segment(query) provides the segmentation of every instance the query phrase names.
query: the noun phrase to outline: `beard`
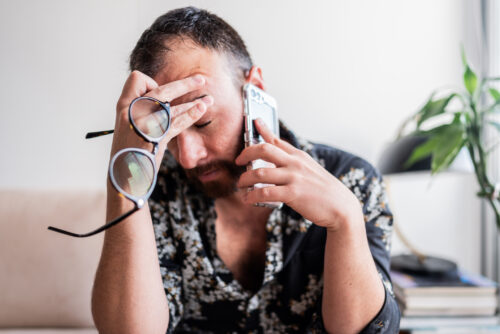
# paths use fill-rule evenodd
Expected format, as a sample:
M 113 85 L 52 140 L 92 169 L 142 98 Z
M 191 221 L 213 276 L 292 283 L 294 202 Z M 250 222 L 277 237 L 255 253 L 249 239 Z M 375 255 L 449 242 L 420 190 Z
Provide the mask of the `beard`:
M 235 193 L 238 189 L 236 185 L 240 176 L 246 170 L 246 166 L 239 166 L 228 160 L 217 160 L 185 171 L 189 180 L 195 187 L 203 192 L 207 196 L 211 198 L 219 198 L 226 197 Z M 198 176 L 213 170 L 217 170 L 220 174 L 219 179 L 211 181 L 203 182 L 199 180 Z
M 215 160 L 203 165 L 198 166 L 194 168 L 184 170 L 189 181 L 198 189 L 204 193 L 207 197 L 214 198 L 221 198 L 229 196 L 233 194 L 238 190 L 237 183 L 242 173 L 246 172 L 246 166 L 239 166 L 234 163 L 234 159 L 239 155 L 244 148 L 243 133 L 240 142 L 236 150 L 236 153 L 232 160 Z M 219 171 L 219 178 L 216 180 L 205 182 L 200 181 L 199 176 L 207 172 L 215 170 Z

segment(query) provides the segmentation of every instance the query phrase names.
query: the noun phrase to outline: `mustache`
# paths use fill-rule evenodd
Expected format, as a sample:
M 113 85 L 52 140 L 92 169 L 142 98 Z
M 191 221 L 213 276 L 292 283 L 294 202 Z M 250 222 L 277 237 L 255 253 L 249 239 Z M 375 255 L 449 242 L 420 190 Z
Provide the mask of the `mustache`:
M 187 176 L 191 178 L 195 178 L 203 174 L 212 170 L 221 169 L 225 169 L 231 171 L 234 169 L 235 165 L 233 162 L 225 160 L 217 160 L 195 167 L 194 168 L 185 170 Z

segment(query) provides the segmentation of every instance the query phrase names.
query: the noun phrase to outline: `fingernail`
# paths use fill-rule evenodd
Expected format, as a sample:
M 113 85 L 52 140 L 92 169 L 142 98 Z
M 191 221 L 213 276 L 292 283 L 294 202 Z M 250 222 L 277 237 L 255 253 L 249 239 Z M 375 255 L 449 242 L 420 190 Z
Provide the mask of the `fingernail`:
M 200 75 L 196 75 L 192 77 L 195 82 L 199 84 L 203 84 L 205 81 L 204 77 Z
M 207 106 L 212 105 L 214 101 L 212 97 L 208 95 L 206 96 L 205 96 L 201 99 Z

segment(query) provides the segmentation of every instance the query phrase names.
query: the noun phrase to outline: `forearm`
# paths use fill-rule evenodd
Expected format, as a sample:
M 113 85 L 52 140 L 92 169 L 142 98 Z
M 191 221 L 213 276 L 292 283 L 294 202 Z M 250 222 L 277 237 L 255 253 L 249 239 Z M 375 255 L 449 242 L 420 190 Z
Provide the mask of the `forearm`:
M 144 207 L 119 224 L 106 231 L 101 257 L 95 279 L 92 297 L 92 311 L 95 323 L 100 332 L 107 333 L 165 333 L 168 325 L 168 307 L 161 278 L 155 239 L 148 205 Z M 130 209 L 130 201 L 119 198 L 113 189 L 109 189 L 108 195 L 107 222 Z
M 383 306 L 385 295 L 383 284 L 379 276 L 372 256 L 369 247 L 364 226 L 364 220 L 360 214 L 356 219 L 346 223 L 334 231 L 328 231 L 325 250 L 324 269 L 324 285 L 322 307 L 322 316 L 325 327 L 329 333 L 359 333 L 377 314 Z

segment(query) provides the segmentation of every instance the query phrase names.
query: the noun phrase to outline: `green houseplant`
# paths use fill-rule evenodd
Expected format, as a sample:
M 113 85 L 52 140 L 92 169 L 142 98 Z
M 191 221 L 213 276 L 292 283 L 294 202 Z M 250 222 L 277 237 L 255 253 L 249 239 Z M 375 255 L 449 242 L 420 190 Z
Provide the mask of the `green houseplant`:
M 413 129 L 410 135 L 428 137 L 426 141 L 415 148 L 404 166 L 410 166 L 414 163 L 431 155 L 431 168 L 432 174 L 445 170 L 455 159 L 462 148 L 466 149 L 474 167 L 476 178 L 480 188 L 479 196 L 485 199 L 493 210 L 498 228 L 500 225 L 500 201 L 499 192 L 500 184 L 493 184 L 487 173 L 487 164 L 488 154 L 498 145 L 498 141 L 493 143 L 487 143 L 483 137 L 487 127 L 491 127 L 500 132 L 500 122 L 493 120 L 493 115 L 500 115 L 500 92 L 492 86 L 495 81 L 500 81 L 500 77 L 486 78 L 479 78 L 470 67 L 462 49 L 462 59 L 464 68 L 463 79 L 464 89 L 445 92 L 434 92 L 421 109 L 404 122 L 399 134 L 400 138 L 404 130 L 411 126 Z

